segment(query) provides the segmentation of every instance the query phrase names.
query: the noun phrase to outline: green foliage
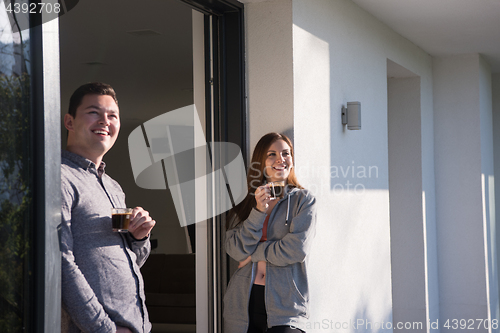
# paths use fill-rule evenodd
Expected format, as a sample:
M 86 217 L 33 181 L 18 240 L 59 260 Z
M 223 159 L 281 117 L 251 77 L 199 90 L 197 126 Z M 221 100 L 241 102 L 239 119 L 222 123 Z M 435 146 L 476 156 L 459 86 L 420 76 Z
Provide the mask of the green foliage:
M 31 183 L 30 138 L 30 77 L 26 73 L 20 76 L 14 75 L 9 77 L 0 74 L 0 287 L 0 327 L 3 332 L 19 332 L 23 331 L 25 316 L 25 292 L 29 286 L 30 275 L 29 240 L 29 230 L 31 202 Z

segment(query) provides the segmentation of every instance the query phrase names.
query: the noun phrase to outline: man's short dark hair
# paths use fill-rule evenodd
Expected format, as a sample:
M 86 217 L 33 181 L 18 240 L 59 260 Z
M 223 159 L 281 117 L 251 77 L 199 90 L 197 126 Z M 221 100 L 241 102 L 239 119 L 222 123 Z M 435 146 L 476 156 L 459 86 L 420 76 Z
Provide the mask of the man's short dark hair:
M 107 95 L 112 97 L 118 106 L 118 103 L 114 89 L 109 85 L 104 83 L 98 82 L 91 82 L 93 83 L 88 83 L 81 86 L 74 92 L 70 99 L 69 106 L 68 114 L 69 114 L 74 118 L 76 115 L 77 108 L 79 107 L 84 97 L 84 96 L 93 94 L 94 95 Z

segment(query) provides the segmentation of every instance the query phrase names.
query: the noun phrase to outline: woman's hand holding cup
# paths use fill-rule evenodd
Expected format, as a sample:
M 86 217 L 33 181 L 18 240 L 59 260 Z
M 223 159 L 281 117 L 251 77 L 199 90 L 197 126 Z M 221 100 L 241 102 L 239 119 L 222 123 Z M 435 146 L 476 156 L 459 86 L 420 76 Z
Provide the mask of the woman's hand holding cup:
M 264 213 L 266 212 L 268 207 L 269 207 L 269 203 L 272 199 L 270 195 L 270 190 L 268 186 L 267 185 L 263 185 L 258 187 L 255 193 L 256 205 L 256 209 Z

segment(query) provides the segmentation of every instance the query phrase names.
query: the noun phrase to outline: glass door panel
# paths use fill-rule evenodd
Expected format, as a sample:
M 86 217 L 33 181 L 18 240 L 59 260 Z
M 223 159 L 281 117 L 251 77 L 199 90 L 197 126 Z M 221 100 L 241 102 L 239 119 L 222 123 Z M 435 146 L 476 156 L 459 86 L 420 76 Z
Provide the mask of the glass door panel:
M 33 238 L 31 233 L 33 222 L 33 166 L 30 162 L 33 154 L 32 135 L 33 130 L 30 87 L 32 79 L 30 73 L 30 30 L 20 31 L 18 22 L 27 20 L 27 15 L 13 13 L 14 21 L 11 27 L 3 3 L 0 7 L 0 21 L 2 25 L 0 33 L 0 286 L 0 327 L 7 332 L 20 332 L 25 328 L 29 331 L 31 327 L 30 293 L 33 286 Z

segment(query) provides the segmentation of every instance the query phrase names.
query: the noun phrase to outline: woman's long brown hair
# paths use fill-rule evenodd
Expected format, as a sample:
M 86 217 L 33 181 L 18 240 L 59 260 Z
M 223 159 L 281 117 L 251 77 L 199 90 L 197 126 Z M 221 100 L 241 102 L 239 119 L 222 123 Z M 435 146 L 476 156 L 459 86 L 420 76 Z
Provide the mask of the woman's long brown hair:
M 258 187 L 265 184 L 266 180 L 265 173 L 265 162 L 267 158 L 267 153 L 271 145 L 278 140 L 282 140 L 288 144 L 294 166 L 295 166 L 294 153 L 293 146 L 290 139 L 286 135 L 273 132 L 265 135 L 258 142 L 254 150 L 247 175 L 248 194 L 244 200 L 233 208 L 229 212 L 226 226 L 228 230 L 237 227 L 240 223 L 248 218 L 252 209 L 256 207 L 255 192 Z M 287 182 L 287 186 L 302 188 L 302 186 L 298 183 L 295 171 L 295 167 L 291 167 Z

